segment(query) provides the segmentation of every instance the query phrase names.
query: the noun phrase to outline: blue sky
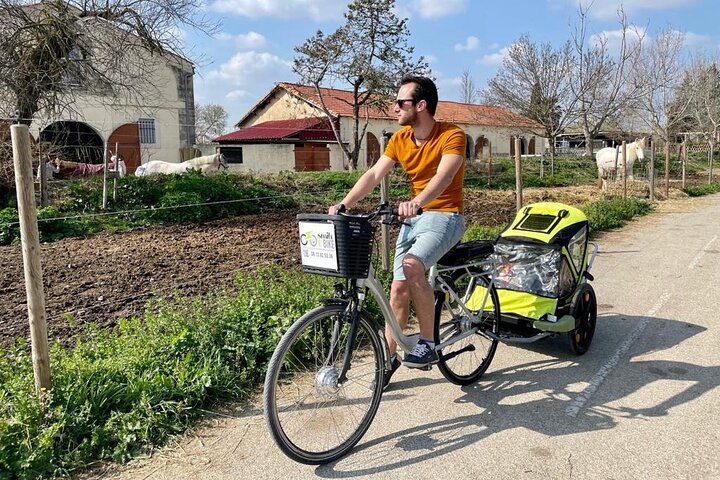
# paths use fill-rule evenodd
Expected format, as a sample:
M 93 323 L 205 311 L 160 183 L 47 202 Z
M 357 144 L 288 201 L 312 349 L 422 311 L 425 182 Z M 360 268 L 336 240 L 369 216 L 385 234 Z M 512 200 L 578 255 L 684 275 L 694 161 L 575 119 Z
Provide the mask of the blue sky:
M 295 48 L 319 30 L 330 34 L 343 23 L 347 2 L 340 0 L 207 0 L 207 18 L 220 22 L 219 31 L 211 37 L 195 32 L 184 32 L 183 37 L 188 55 L 196 61 L 195 94 L 198 104 L 221 104 L 229 114 L 228 128 L 236 122 L 279 81 L 298 82 L 291 68 Z M 551 43 L 558 46 L 571 37 L 578 18 L 578 0 L 396 0 L 397 16 L 409 18 L 410 44 L 415 47 L 415 54 L 425 56 L 429 62 L 442 100 L 460 100 L 460 78 L 465 70 L 469 71 L 477 87 L 482 88 L 494 74 L 508 46 L 525 33 L 535 43 Z M 589 34 L 606 34 L 610 39 L 618 28 L 617 7 L 622 4 L 630 23 L 646 31 L 649 38 L 663 29 L 671 28 L 683 32 L 688 53 L 720 56 L 720 30 L 716 27 L 720 13 L 720 2 L 713 0 L 596 0 L 590 8 Z

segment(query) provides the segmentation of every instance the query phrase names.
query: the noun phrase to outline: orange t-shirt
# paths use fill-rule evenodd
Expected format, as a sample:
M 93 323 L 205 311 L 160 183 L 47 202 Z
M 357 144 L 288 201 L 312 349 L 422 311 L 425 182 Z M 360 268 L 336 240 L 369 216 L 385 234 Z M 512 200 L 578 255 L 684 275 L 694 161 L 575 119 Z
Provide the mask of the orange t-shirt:
M 453 124 L 444 122 L 436 122 L 428 138 L 418 148 L 413 139 L 413 132 L 411 127 L 407 126 L 394 133 L 390 139 L 385 151 L 385 155 L 400 164 L 406 172 L 409 178 L 413 198 L 423 191 L 436 173 L 442 156 L 448 154 L 457 154 L 464 157 L 466 149 L 466 141 L 465 134 L 460 128 Z M 422 209 L 430 211 L 463 212 L 463 196 L 464 162 L 446 189 L 435 199 L 425 205 Z

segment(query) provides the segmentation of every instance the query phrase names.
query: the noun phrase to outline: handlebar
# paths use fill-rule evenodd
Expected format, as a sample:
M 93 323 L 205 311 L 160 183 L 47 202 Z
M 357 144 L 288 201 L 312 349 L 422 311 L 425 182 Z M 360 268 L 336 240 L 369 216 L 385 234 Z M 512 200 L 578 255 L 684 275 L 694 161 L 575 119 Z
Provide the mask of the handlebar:
M 402 223 L 398 218 L 399 216 L 399 212 L 397 207 L 390 207 L 386 201 L 377 205 L 371 212 L 364 214 L 350 214 L 348 213 L 345 205 L 341 203 L 338 207 L 337 214 L 350 217 L 363 218 L 368 220 L 372 220 L 378 217 L 386 217 L 382 222 L 389 225 L 394 225 Z M 415 215 L 421 215 L 423 211 L 422 207 L 419 207 Z

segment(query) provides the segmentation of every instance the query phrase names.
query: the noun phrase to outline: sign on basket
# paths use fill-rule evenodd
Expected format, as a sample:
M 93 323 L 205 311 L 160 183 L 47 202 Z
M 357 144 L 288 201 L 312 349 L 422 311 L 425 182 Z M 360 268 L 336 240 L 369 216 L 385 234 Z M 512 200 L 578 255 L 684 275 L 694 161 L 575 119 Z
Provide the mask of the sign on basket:
M 301 264 L 308 267 L 313 267 L 337 271 L 338 267 L 334 224 L 330 223 L 308 222 L 299 222 L 300 245 L 301 251 Z

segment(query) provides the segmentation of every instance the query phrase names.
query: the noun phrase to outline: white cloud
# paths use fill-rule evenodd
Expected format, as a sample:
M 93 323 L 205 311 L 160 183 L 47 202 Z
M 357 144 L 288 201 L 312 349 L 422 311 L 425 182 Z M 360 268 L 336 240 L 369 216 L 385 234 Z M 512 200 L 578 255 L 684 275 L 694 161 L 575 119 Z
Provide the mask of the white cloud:
M 693 51 L 712 51 L 717 48 L 712 36 L 708 35 L 697 34 L 692 32 L 684 32 L 684 40 L 686 48 Z
M 245 90 L 232 90 L 225 95 L 225 98 L 229 100 L 236 100 L 245 98 L 249 97 L 250 93 Z
M 399 4 L 397 8 L 399 12 L 409 11 L 427 19 L 456 15 L 465 11 L 470 0 L 409 0 L 409 3 L 403 4 Z M 401 17 L 411 16 L 406 14 Z
M 295 19 L 302 18 L 309 18 L 316 21 L 336 20 L 341 19 L 346 7 L 346 3 L 333 0 L 215 0 L 210 3 L 211 10 L 223 13 L 232 13 L 253 18 L 266 17 L 289 18 Z
M 245 88 L 257 81 L 265 81 L 269 78 L 275 81 L 281 81 L 291 76 L 291 63 L 267 52 L 260 52 L 251 51 L 237 53 L 217 69 L 209 72 L 206 77 L 207 81 L 216 84 L 223 83 L 230 86 Z
M 505 47 L 494 53 L 483 55 L 478 61 L 479 64 L 489 66 L 498 66 L 502 65 L 503 61 L 507 55 L 510 47 Z
M 238 50 L 255 50 L 263 47 L 267 44 L 267 40 L 263 35 L 253 31 L 243 34 L 233 34 L 222 32 L 214 36 L 219 40 L 229 42 L 233 42 Z
M 589 11 L 590 16 L 600 19 L 609 20 L 617 18 L 618 9 L 622 6 L 625 13 L 629 15 L 644 10 L 661 10 L 677 8 L 682 8 L 691 5 L 696 4 L 699 0 L 605 0 L 601 1 L 594 1 Z M 577 0 L 567 0 L 567 3 L 576 9 L 578 5 Z M 590 0 L 581 0 L 584 6 L 589 5 Z
M 438 57 L 434 55 L 430 54 L 426 55 L 423 55 L 424 60 L 429 64 L 431 65 L 437 63 L 438 61 Z
M 479 39 L 474 36 L 470 36 L 466 39 L 464 44 L 456 43 L 454 47 L 455 51 L 472 51 L 477 49 L 479 45 Z

